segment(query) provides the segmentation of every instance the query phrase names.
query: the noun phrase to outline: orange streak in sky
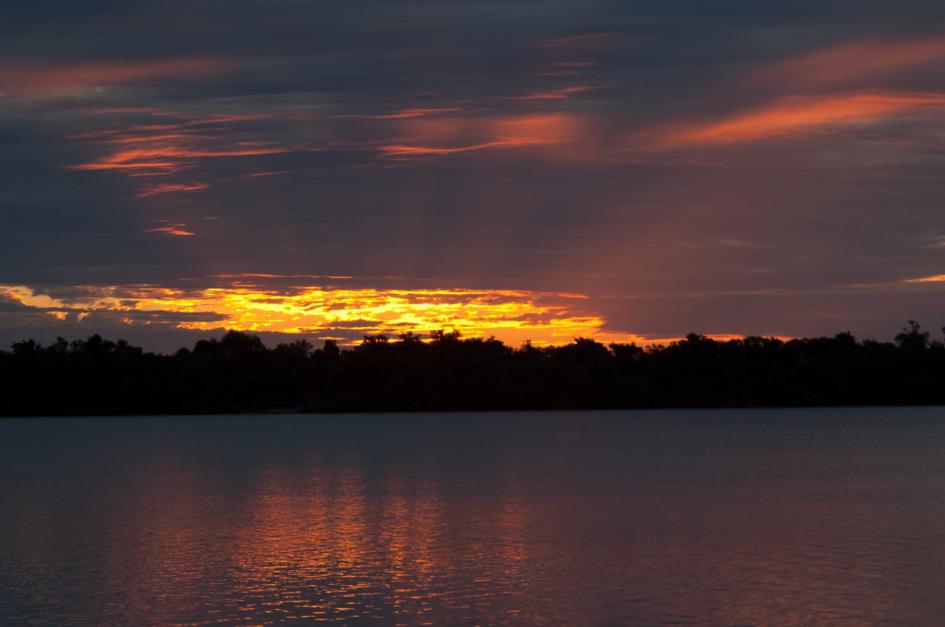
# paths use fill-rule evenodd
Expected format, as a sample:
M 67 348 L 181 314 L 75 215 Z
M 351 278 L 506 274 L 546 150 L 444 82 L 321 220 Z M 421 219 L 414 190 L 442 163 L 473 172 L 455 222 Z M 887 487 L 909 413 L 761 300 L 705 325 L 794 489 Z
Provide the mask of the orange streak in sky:
M 109 171 L 122 172 L 130 177 L 153 176 L 165 176 L 196 168 L 198 159 L 263 156 L 289 152 L 298 148 L 280 147 L 269 141 L 243 139 L 234 141 L 221 133 L 232 123 L 269 119 L 271 115 L 263 113 L 192 115 L 166 114 L 181 121 L 171 123 L 139 124 L 122 129 L 108 129 L 73 135 L 72 139 L 96 140 L 99 145 L 110 146 L 111 153 L 88 162 L 66 166 L 69 170 L 86 171 Z M 142 188 L 136 196 L 141 198 L 165 193 L 195 191 L 208 188 L 209 184 L 173 183 Z
M 651 137 L 661 147 L 673 147 L 688 144 L 719 144 L 749 141 L 780 135 L 785 135 L 824 125 L 864 121 L 889 117 L 902 111 L 923 106 L 945 106 L 945 94 L 909 93 L 890 93 L 880 94 L 858 93 L 856 94 L 815 98 L 787 98 L 757 109 L 735 115 L 724 120 L 692 124 L 683 124 L 654 132 Z
M 575 85 L 556 89 L 536 91 L 524 95 L 503 97 L 503 99 L 510 100 L 521 100 L 525 101 L 546 100 L 563 100 L 568 98 L 572 95 L 597 89 L 593 86 L 589 85 Z
M 67 167 L 71 170 L 82 171 L 133 170 L 142 169 L 151 169 L 172 171 L 176 171 L 182 163 L 175 161 L 146 161 L 127 163 L 113 163 L 105 161 L 106 162 L 94 162 L 83 164 L 78 164 Z
M 340 116 L 343 117 L 365 119 L 390 120 L 401 119 L 407 119 L 447 113 L 454 113 L 463 110 L 455 107 L 449 107 L 447 108 L 408 108 L 386 114 Z
M 445 118 L 434 120 L 418 119 L 404 122 L 403 128 L 410 141 L 392 143 L 378 148 L 383 156 L 405 156 L 446 155 L 483 150 L 517 148 L 557 144 L 572 141 L 578 137 L 581 127 L 579 117 L 570 114 L 557 113 L 534 115 L 458 118 Z
M 184 224 L 174 224 L 174 225 L 158 227 L 145 230 L 148 233 L 155 233 L 187 237 L 196 235 L 194 233 L 183 229 Z
M 920 65 L 945 57 L 945 36 L 911 41 L 886 41 L 866 40 L 851 42 L 829 47 L 795 57 L 760 69 L 754 74 L 756 80 L 788 83 L 794 85 L 812 86 L 845 83 L 873 77 L 907 67 Z
M 137 194 L 136 198 L 141 198 L 165 193 L 188 192 L 198 191 L 210 188 L 210 186 L 204 183 L 188 184 L 177 184 L 170 183 L 166 184 L 161 184 L 145 187 Z
M 0 69 L 0 76 L 8 77 L 2 83 L 5 90 L 28 95 L 59 91 L 74 88 L 140 82 L 173 77 L 177 78 L 198 77 L 214 74 L 230 66 L 230 62 L 224 59 L 209 57 L 186 58 L 123 62 L 91 62 L 51 66 L 23 63 L 16 66 L 8 65 Z
M 245 114 L 215 114 L 204 117 L 200 117 L 195 119 L 191 119 L 184 123 L 185 126 L 197 126 L 215 124 L 227 124 L 237 122 L 241 122 L 265 120 L 270 120 L 273 116 L 267 113 L 247 113 Z
M 541 141 L 524 138 L 510 138 L 463 146 L 439 147 L 412 145 L 394 145 L 382 146 L 380 150 L 384 156 L 412 156 L 435 155 L 448 155 L 490 149 L 512 148 L 547 143 Z
M 210 139 L 210 136 L 203 136 L 190 133 L 164 133 L 166 134 L 144 135 L 130 135 L 117 137 L 105 140 L 105 143 L 118 144 L 137 144 L 144 143 L 165 142 L 181 140 Z
M 280 147 L 208 150 L 171 146 L 162 147 L 140 147 L 120 151 L 99 160 L 87 163 L 68 166 L 71 170 L 89 171 L 102 170 L 119 170 L 131 168 L 162 168 L 179 166 L 182 162 L 191 159 L 255 156 L 287 153 L 289 149 Z M 171 158 L 175 161 L 150 161 L 155 158 Z
M 945 274 L 938 274 L 940 275 L 935 275 L 910 279 L 908 279 L 904 282 L 909 283 L 925 284 L 932 283 L 945 283 Z

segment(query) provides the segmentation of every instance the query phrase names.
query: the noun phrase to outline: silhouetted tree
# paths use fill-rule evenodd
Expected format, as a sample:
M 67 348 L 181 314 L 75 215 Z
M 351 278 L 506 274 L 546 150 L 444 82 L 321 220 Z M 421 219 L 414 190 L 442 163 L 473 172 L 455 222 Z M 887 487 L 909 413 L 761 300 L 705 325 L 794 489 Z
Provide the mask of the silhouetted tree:
M 928 347 L 930 336 L 929 332 L 923 332 L 919 324 L 913 320 L 908 320 L 907 326 L 903 327 L 902 331 L 895 336 L 895 340 L 899 347 L 911 350 L 923 350 Z
M 10 351 L 0 351 L 0 415 L 257 412 L 262 411 L 351 411 L 653 407 L 722 407 L 945 403 L 945 346 L 911 320 L 891 343 L 857 340 L 848 332 L 829 337 L 787 340 L 757 337 L 718 341 L 694 333 L 668 345 L 640 347 L 634 344 L 603 345 L 590 338 L 578 338 L 563 347 L 535 347 L 528 341 L 516 350 L 493 338 L 462 338 L 457 331 L 432 331 L 429 343 L 410 331 L 391 341 L 384 335 L 370 335 L 354 348 L 342 350 L 330 339 L 318 351 L 306 340 L 282 343 L 269 350 L 256 335 L 231 331 L 220 338 L 207 339 L 169 355 L 150 354 L 121 340 L 109 341 L 97 335 L 70 342 L 60 338 L 46 347 L 32 340 L 13 343 Z
M 326 357 L 333 359 L 337 358 L 340 354 L 340 350 L 336 341 L 329 339 L 325 340 L 323 345 L 322 352 Z

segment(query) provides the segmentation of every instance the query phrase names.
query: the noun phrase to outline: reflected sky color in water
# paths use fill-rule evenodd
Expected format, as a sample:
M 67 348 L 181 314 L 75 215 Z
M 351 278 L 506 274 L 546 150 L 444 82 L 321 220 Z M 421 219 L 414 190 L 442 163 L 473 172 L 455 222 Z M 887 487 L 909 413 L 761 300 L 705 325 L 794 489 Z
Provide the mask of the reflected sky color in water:
M 357 624 L 659 624 L 871 624 L 889 622 L 936 624 L 945 619 L 945 501 L 945 409 L 920 409 L 354 416 L 15 420 L 0 423 L 0 622 L 236 624 L 335 621 Z

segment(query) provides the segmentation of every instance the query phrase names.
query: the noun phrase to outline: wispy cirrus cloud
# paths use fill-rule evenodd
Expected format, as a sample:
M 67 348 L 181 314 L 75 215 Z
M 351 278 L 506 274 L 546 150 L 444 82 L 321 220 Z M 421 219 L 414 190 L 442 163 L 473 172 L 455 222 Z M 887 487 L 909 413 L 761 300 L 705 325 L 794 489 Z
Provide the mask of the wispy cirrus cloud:
M 564 100 L 569 98 L 574 95 L 583 93 L 600 88 L 598 86 L 590 85 L 573 85 L 564 87 L 532 91 L 522 95 L 514 96 L 503 96 L 502 99 L 511 100 L 531 101 L 548 100 Z
M 233 67 L 234 62 L 223 57 L 191 57 L 129 61 L 106 60 L 102 61 L 52 63 L 31 61 L 7 62 L 0 69 L 0 89 L 9 94 L 20 96 L 35 97 L 63 95 L 77 89 L 123 84 L 143 83 L 167 79 L 193 79 L 217 74 Z
M 193 148 L 177 145 L 145 146 L 120 150 L 98 160 L 85 163 L 70 165 L 68 169 L 80 171 L 115 171 L 149 169 L 164 171 L 179 172 L 189 167 L 194 160 L 204 159 L 269 155 L 289 152 L 290 148 L 283 147 L 227 148 L 213 149 Z M 147 139 L 141 143 L 150 143 Z
M 206 115 L 161 112 L 148 114 L 164 118 L 155 122 L 133 123 L 122 126 L 82 132 L 69 136 L 75 141 L 84 142 L 102 154 L 85 162 L 69 164 L 66 168 L 74 171 L 119 173 L 132 177 L 165 177 L 199 169 L 202 162 L 212 160 L 262 157 L 289 153 L 305 148 L 279 144 L 277 140 L 265 139 L 266 135 L 258 128 L 249 131 L 239 128 L 247 123 L 268 121 L 272 117 L 267 113 L 212 114 Z M 191 181 L 144 185 L 135 196 L 142 198 L 168 193 L 200 191 L 211 187 L 212 181 Z
M 155 195 L 171 193 L 194 192 L 208 189 L 211 185 L 204 183 L 165 183 L 146 186 L 136 195 L 137 199 Z
M 411 144 L 393 144 L 382 146 L 380 150 L 382 155 L 386 157 L 442 156 L 487 150 L 531 146 L 543 143 L 524 138 L 508 138 L 485 142 L 454 146 L 430 146 Z
M 945 92 L 906 89 L 901 87 L 882 86 L 893 73 L 945 60 L 945 37 L 893 40 L 861 39 L 845 42 L 764 64 L 729 83 L 727 91 L 737 94 L 747 85 L 760 86 L 770 95 L 767 102 L 756 102 L 739 107 L 736 100 L 731 113 L 713 118 L 691 118 L 655 124 L 634 135 L 633 141 L 638 145 L 663 149 L 691 145 L 711 145 L 739 143 L 786 136 L 803 136 L 806 132 L 847 124 L 868 122 L 913 115 L 945 104 Z
M 339 117 L 354 119 L 381 120 L 394 120 L 416 118 L 463 111 L 461 107 L 410 107 L 386 113 L 374 114 L 354 114 L 338 116 Z
M 195 235 L 194 232 L 186 230 L 187 225 L 183 223 L 171 223 L 151 228 L 144 231 L 146 233 L 160 234 L 178 237 L 190 237 Z
M 858 93 L 813 97 L 787 97 L 717 120 L 672 123 L 641 133 L 637 138 L 645 144 L 649 143 L 659 148 L 669 148 L 697 144 L 727 144 L 752 141 L 779 136 L 794 135 L 826 126 L 874 121 L 891 117 L 919 109 L 945 106 L 945 94 L 888 92 L 890 93 Z
M 931 38 L 896 40 L 865 39 L 842 43 L 792 57 L 786 60 L 765 65 L 754 72 L 752 76 L 754 80 L 811 88 L 852 83 L 866 79 L 883 78 L 893 72 L 945 59 L 945 35 Z
M 573 142 L 579 139 L 587 122 L 581 115 L 564 113 L 536 114 L 455 118 L 432 121 L 419 120 L 402 125 L 403 136 L 400 140 L 381 145 L 378 150 L 384 157 L 442 156 L 476 151 L 551 146 Z
M 903 282 L 914 284 L 932 284 L 945 283 L 945 274 L 938 274 L 936 275 L 932 275 L 909 279 L 907 279 Z

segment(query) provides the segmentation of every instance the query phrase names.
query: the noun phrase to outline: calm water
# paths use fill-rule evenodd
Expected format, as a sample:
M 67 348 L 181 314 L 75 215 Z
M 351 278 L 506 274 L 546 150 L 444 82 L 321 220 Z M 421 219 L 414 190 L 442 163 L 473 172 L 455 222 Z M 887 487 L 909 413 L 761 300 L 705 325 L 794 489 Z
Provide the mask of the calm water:
M 6 420 L 0 428 L 0 624 L 298 623 L 336 621 L 351 624 L 801 624 L 945 624 L 945 408 L 890 409 L 313 416 Z

